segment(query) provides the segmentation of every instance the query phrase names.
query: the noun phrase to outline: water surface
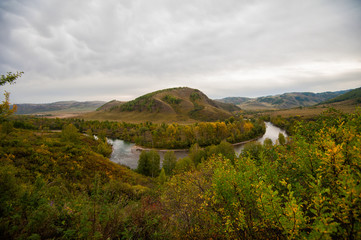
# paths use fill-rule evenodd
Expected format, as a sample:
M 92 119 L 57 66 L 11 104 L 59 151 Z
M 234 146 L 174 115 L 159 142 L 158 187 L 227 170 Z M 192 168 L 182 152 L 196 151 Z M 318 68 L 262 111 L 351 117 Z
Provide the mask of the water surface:
M 268 138 L 272 140 L 273 144 L 277 144 L 276 143 L 278 139 L 279 133 L 281 133 L 286 137 L 288 136 L 286 132 L 285 131 L 269 122 L 265 122 L 266 127 L 266 131 L 264 135 L 261 138 L 257 139 L 257 142 L 259 142 L 263 144 L 264 140 Z M 239 155 L 242 151 L 245 145 L 246 144 L 244 144 L 240 145 L 234 146 L 235 152 Z

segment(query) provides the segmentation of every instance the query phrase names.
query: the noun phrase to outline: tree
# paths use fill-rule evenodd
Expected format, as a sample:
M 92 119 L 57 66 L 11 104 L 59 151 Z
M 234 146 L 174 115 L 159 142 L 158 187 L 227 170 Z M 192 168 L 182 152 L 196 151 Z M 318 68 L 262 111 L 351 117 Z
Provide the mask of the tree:
M 196 167 L 199 163 L 200 163 L 206 158 L 206 154 L 204 150 L 197 144 L 199 143 L 194 143 L 189 150 L 189 157 L 193 162 Z
M 285 136 L 281 133 L 279 133 L 278 140 L 280 145 L 284 145 L 286 142 Z
M 175 151 L 167 151 L 164 156 L 163 164 L 163 168 L 166 174 L 167 175 L 171 175 L 176 166 L 177 158 L 174 152 Z
M 63 129 L 62 130 L 62 138 L 66 141 L 75 142 L 79 140 L 79 134 L 78 129 L 72 124 L 68 124 L 70 125 L 64 125 Z
M 153 150 L 152 150 L 148 152 L 148 156 L 150 165 L 150 174 L 149 176 L 153 177 L 157 177 L 159 175 L 160 167 L 160 157 L 157 151 Z
M 144 175 L 153 177 L 157 177 L 159 173 L 160 163 L 160 157 L 157 151 L 153 150 L 152 150 L 148 152 L 146 151 L 142 151 L 139 158 L 138 163 L 137 171 L 140 173 Z
M 16 105 L 13 106 L 10 110 L 9 95 L 11 94 L 5 91 L 4 95 L 5 99 L 4 100 L 0 105 L 0 121 L 8 116 L 12 114 L 16 111 Z M 0 86 L 2 86 L 8 83 L 11 84 L 15 83 L 15 80 L 23 74 L 23 72 L 19 72 L 15 73 L 8 72 L 7 75 L 1 75 L 0 80 Z
M 0 86 L 2 86 L 6 84 L 7 83 L 11 84 L 15 83 L 16 79 L 20 77 L 24 72 L 20 72 L 14 73 L 8 72 L 7 75 L 1 75 L 0 80 Z
M 273 146 L 273 143 L 271 139 L 270 138 L 266 138 L 263 143 L 263 146 L 267 148 L 269 148 Z
M 160 184 L 163 185 L 166 181 L 167 179 L 164 168 L 162 168 L 160 174 L 158 178 Z
M 139 157 L 137 169 L 137 173 L 138 172 L 141 174 L 148 176 L 149 172 L 149 164 L 148 160 L 147 153 L 146 151 L 142 151 Z
M 177 161 L 175 169 L 176 173 L 180 173 L 192 170 L 194 167 L 194 162 L 188 157 L 184 157 L 186 158 L 182 158 Z
M 232 161 L 230 162 L 234 162 L 235 157 L 235 152 L 233 147 L 232 144 L 229 143 L 225 141 L 223 141 L 217 146 L 217 150 L 218 154 L 221 154 L 226 158 L 230 160 Z

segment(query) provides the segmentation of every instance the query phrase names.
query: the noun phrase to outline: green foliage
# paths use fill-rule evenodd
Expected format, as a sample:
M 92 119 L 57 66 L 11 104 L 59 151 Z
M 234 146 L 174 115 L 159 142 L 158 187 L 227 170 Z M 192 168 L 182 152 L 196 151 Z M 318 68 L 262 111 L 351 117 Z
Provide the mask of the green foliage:
M 178 98 L 177 98 L 171 95 L 166 95 L 161 99 L 164 101 L 170 104 L 176 105 L 180 103 L 183 100 Z
M 263 143 L 263 146 L 266 148 L 272 147 L 273 143 L 271 139 L 270 138 L 266 138 Z
M 176 165 L 177 159 L 176 155 L 175 155 L 174 151 L 168 151 L 164 154 L 163 167 L 165 174 L 169 176 L 173 174 L 173 170 L 174 170 Z
M 284 145 L 286 142 L 285 136 L 281 133 L 279 133 L 278 138 L 278 140 L 279 144 Z
M 94 136 L 93 135 L 93 133 L 91 129 L 89 128 L 86 132 L 86 134 L 90 137 Z
M 241 154 L 243 157 L 247 157 L 253 159 L 254 161 L 259 162 L 260 161 L 263 148 L 262 149 L 262 144 L 258 142 L 250 142 L 245 145 L 243 150 Z
M 12 109 L 10 108 L 9 97 L 10 94 L 9 93 L 5 91 L 4 96 L 4 100 L 0 105 L 0 122 L 2 121 L 10 115 L 14 113 L 16 111 L 16 107 L 17 106 L 13 105 Z M 1 75 L 0 78 L 0 86 L 2 86 L 8 83 L 11 84 L 15 83 L 16 79 L 20 77 L 23 73 L 24 72 L 20 72 L 14 73 L 8 72 L 7 75 Z
M 77 142 L 79 139 L 79 134 L 78 129 L 72 124 L 68 124 L 70 125 L 65 125 L 62 130 L 62 136 L 63 140 L 73 142 Z
M 193 144 L 189 150 L 189 157 L 192 161 L 195 166 L 196 166 L 200 163 L 205 160 L 206 156 L 206 152 L 201 148 L 200 147 L 196 142 L 194 145 Z
M 204 118 L 201 113 L 201 111 L 206 107 L 197 103 L 194 103 L 194 109 L 189 112 L 188 114 L 191 118 L 196 119 L 203 120 L 205 120 L 201 118 Z
M 179 159 L 176 164 L 175 168 L 175 172 L 177 173 L 181 173 L 189 171 L 193 169 L 194 169 L 194 163 L 189 157 L 186 157 Z
M 98 144 L 96 152 L 104 156 L 105 157 L 110 157 L 110 156 L 112 152 L 112 147 L 108 144 L 106 140 L 99 139 L 99 144 Z
M 160 157 L 157 151 L 153 150 L 149 151 L 142 151 L 139 158 L 138 163 L 137 171 L 142 174 L 146 176 L 156 177 L 159 175 L 160 167 Z
M 12 132 L 14 129 L 13 123 L 8 121 L 4 121 L 6 122 L 3 122 L 0 129 L 2 133 L 4 133 L 6 135 Z
M 0 218 L 7 215 L 11 210 L 12 200 L 17 198 L 19 196 L 21 188 L 19 184 L 18 184 L 16 180 L 17 180 L 15 176 L 17 172 L 16 168 L 10 165 L 0 165 L 0 214 Z
M 167 179 L 164 168 L 162 168 L 158 177 L 159 182 L 162 186 L 166 181 Z
M 13 105 L 12 109 L 10 108 L 9 97 L 10 94 L 9 93 L 5 91 L 4 96 L 5 99 L 4 100 L 0 105 L 0 122 L 7 118 L 9 116 L 13 114 L 16 110 L 16 105 Z
M 25 72 L 15 72 L 17 73 L 8 72 L 7 75 L 1 75 L 0 78 L 0 86 L 2 86 L 8 83 L 11 84 L 15 83 L 16 79 L 20 77 L 21 77 L 21 75 Z
M 200 94 L 198 94 L 200 93 L 196 91 L 192 93 L 191 92 L 190 99 L 193 103 L 194 102 L 197 100 L 200 100 L 201 98 Z
M 220 154 L 226 158 L 230 160 L 233 162 L 236 156 L 232 145 L 229 143 L 225 141 L 222 141 L 218 146 L 217 144 L 216 153 L 219 154 Z

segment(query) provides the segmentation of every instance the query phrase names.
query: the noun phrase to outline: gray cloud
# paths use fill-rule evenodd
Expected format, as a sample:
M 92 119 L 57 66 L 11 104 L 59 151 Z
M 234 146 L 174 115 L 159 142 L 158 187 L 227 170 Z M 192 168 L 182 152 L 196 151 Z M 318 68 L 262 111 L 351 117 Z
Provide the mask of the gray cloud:
M 0 70 L 2 74 L 9 71 L 25 71 L 24 75 L 16 84 L 7 88 L 14 102 L 48 102 L 60 100 L 109 100 L 113 99 L 128 100 L 148 92 L 162 88 L 184 86 L 199 88 L 211 97 L 270 95 L 290 91 L 326 91 L 360 87 L 361 72 L 361 3 L 357 0 L 331 1 L 321 0 L 291 1 L 283 0 L 258 1 L 220 0 L 181 1 L 147 0 L 72 1 L 42 0 L 2 0 L 0 4 L 0 53 Z

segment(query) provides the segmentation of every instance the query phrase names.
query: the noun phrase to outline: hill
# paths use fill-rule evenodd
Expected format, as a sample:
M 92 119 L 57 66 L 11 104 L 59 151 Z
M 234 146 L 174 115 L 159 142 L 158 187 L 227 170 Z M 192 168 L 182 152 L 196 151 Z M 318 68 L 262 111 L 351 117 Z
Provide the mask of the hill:
M 341 102 L 349 100 L 358 102 L 356 103 L 361 103 L 361 87 L 356 89 L 350 90 L 350 91 L 338 96 L 327 101 L 323 102 L 323 104 L 327 104 Z
M 236 104 L 241 108 L 247 110 L 268 110 L 287 109 L 297 107 L 301 107 L 312 106 L 333 98 L 334 98 L 351 90 L 344 90 L 346 91 L 326 92 L 319 93 L 305 92 L 298 92 L 286 93 L 277 95 L 260 97 L 256 98 L 230 97 L 218 100 L 219 101 Z
M 275 117 L 279 116 L 286 117 L 292 117 L 297 116 L 303 118 L 314 118 L 318 115 L 330 108 L 335 109 L 344 113 L 354 113 L 361 105 L 361 88 L 356 88 L 358 89 L 351 90 L 343 94 L 329 100 L 313 106 L 306 107 L 302 107 L 287 109 L 278 109 L 278 110 L 263 112 L 266 114 Z
M 17 108 L 17 110 L 16 114 L 49 114 L 62 112 L 73 113 L 85 112 L 94 111 L 105 103 L 106 102 L 100 101 L 88 101 L 84 102 L 70 101 L 61 101 L 57 102 L 44 104 L 16 104 Z
M 217 99 L 216 101 L 224 102 L 225 103 L 229 103 L 237 105 L 239 105 L 252 99 L 253 98 L 243 97 L 228 97 L 221 99 Z
M 158 122 L 185 122 L 208 121 L 213 121 L 226 119 L 232 116 L 231 111 L 239 110 L 239 108 L 231 104 L 226 104 L 217 102 L 210 99 L 203 93 L 199 90 L 186 87 L 180 87 L 161 90 L 146 94 L 128 102 L 119 102 L 114 100 L 103 105 L 95 112 L 86 114 L 82 116 L 87 119 L 112 120 L 117 120 L 135 122 L 149 121 Z
M 112 101 L 104 103 L 104 104 L 96 109 L 96 111 L 107 110 L 109 110 L 114 107 L 122 104 L 126 102 L 121 101 L 113 100 Z

